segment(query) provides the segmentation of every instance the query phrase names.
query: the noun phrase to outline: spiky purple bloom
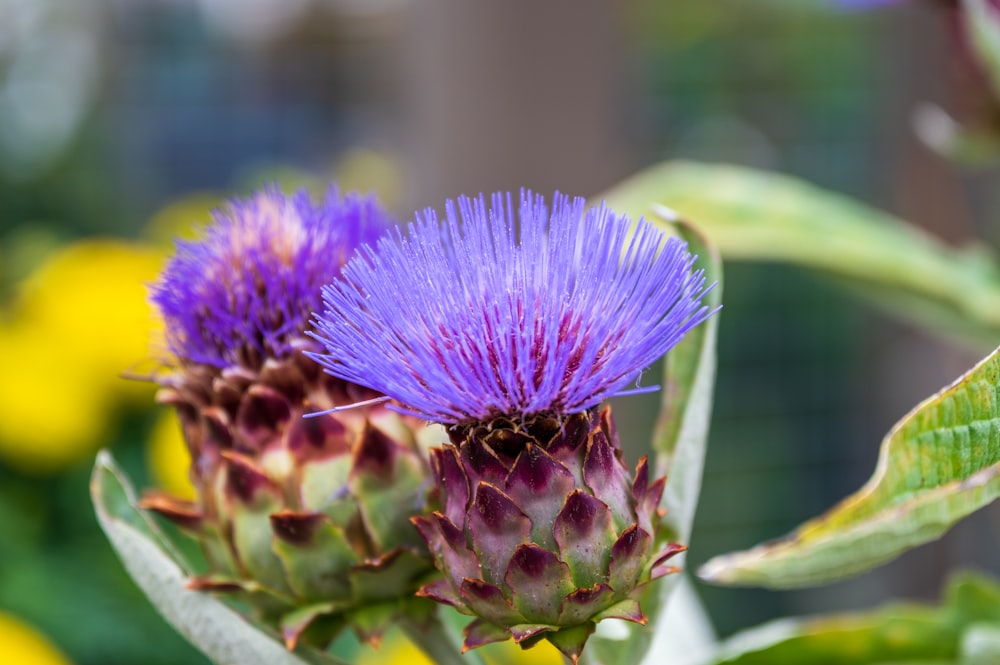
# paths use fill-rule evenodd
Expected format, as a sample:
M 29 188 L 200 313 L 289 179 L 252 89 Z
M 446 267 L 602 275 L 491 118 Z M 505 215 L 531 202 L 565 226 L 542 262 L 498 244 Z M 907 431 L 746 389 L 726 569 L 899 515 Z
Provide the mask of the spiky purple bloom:
M 288 197 L 272 187 L 243 200 L 232 200 L 225 209 L 214 212 L 214 222 L 197 242 L 178 242 L 176 253 L 153 288 L 151 298 L 164 317 L 169 349 L 179 360 L 222 368 L 236 366 L 257 368 L 264 358 L 285 358 L 297 347 L 309 325 L 309 314 L 321 305 L 321 287 L 338 277 L 343 264 L 359 245 L 373 242 L 390 226 L 391 220 L 372 197 L 352 193 L 342 198 L 336 188 L 331 188 L 322 202 L 315 204 L 304 190 Z
M 489 207 L 483 197 L 448 202 L 443 222 L 430 208 L 409 226 L 408 236 L 398 230 L 380 239 L 377 249 L 366 248 L 344 268 L 342 279 L 323 289 L 326 310 L 316 319 L 317 336 L 329 353 L 313 355 L 333 375 L 389 395 L 400 410 L 448 424 L 545 413 L 570 414 L 584 411 L 636 384 L 642 372 L 710 314 L 700 300 L 707 289 L 702 271 L 692 271 L 693 259 L 683 243 L 641 220 L 635 225 L 603 206 L 587 208 L 584 199 L 556 195 L 550 210 L 543 197 L 523 191 L 516 209 L 509 194 L 494 194 Z
M 193 503 L 150 492 L 142 505 L 174 521 L 202 545 L 209 574 L 189 580 L 188 587 L 237 598 L 292 646 L 301 641 L 323 647 L 348 625 L 364 640 L 377 643 L 385 629 L 401 616 L 424 617 L 431 602 L 413 596 L 434 565 L 410 518 L 427 511 L 431 481 L 428 465 L 414 433 L 423 424 L 378 405 L 306 419 L 304 414 L 373 398 L 371 390 L 330 376 L 300 352 L 320 345 L 305 335 L 312 311 L 321 303 L 320 286 L 338 276 L 342 265 L 360 242 L 371 242 L 389 223 L 373 197 L 339 196 L 333 188 L 322 203 L 314 204 L 304 192 L 288 198 L 272 188 L 230 204 L 205 231 L 201 242 L 182 243 L 154 288 L 153 299 L 163 312 L 170 348 L 177 357 L 172 367 L 154 377 L 159 385 L 157 400 L 176 409 L 192 461 L 190 475 L 198 495 Z
M 376 389 L 396 402 L 389 407 L 446 424 L 451 444 L 431 452 L 441 511 L 413 518 L 444 576 L 423 586 L 419 593 L 476 618 L 465 629 L 467 649 L 510 637 L 526 648 L 545 638 L 575 663 L 598 621 L 612 617 L 645 623 L 637 596 L 646 583 L 677 570 L 666 562 L 685 547 L 662 541 L 658 507 L 665 480 L 652 480 L 644 458 L 633 476 L 624 462 L 610 410 L 594 408 L 607 397 L 627 393 L 643 371 L 711 313 L 701 300 L 708 288 L 684 243 L 641 221 L 634 225 L 603 206 L 587 208 L 583 200 L 556 195 L 550 209 L 543 198 L 524 191 L 516 209 L 509 193 L 448 203 L 443 223 L 429 209 L 404 233 L 390 234 L 349 262 L 340 280 L 324 289 L 325 312 L 316 319 L 316 335 L 329 354 L 311 354 L 333 375 Z

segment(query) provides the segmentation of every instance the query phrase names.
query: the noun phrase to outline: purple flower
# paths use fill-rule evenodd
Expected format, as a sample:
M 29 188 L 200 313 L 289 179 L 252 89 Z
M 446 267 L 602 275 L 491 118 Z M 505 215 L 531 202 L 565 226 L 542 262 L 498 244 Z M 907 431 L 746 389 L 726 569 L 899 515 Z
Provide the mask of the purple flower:
M 217 215 L 200 242 L 183 242 L 153 289 L 152 298 L 164 314 L 170 348 L 177 357 L 178 365 L 153 377 L 160 387 L 156 400 L 175 409 L 191 458 L 190 477 L 198 491 L 194 503 L 153 492 L 146 495 L 141 505 L 166 517 L 198 541 L 205 555 L 205 574 L 188 580 L 188 588 L 229 596 L 293 648 L 300 642 L 323 648 L 349 625 L 363 642 L 377 643 L 390 623 L 405 615 L 416 621 L 426 616 L 429 602 L 413 597 L 435 565 L 410 519 L 427 511 L 432 478 L 414 432 L 423 423 L 391 412 L 380 404 L 308 420 L 302 414 L 371 399 L 371 391 L 330 376 L 299 350 L 320 348 L 316 341 L 305 336 L 311 312 L 321 305 L 321 286 L 337 277 L 348 256 L 363 242 L 373 242 L 389 221 L 373 199 L 352 194 L 342 198 L 332 188 L 323 202 L 315 205 L 304 192 L 288 198 L 273 188 L 232 203 Z
M 316 205 L 304 191 L 288 197 L 271 187 L 246 199 L 231 201 L 226 208 L 215 213 L 215 222 L 205 229 L 204 238 L 197 242 L 181 242 L 158 282 L 153 285 L 151 298 L 165 319 L 169 350 L 184 363 L 204 364 L 220 368 L 232 366 L 258 367 L 264 358 L 284 358 L 303 341 L 311 313 L 321 304 L 320 288 L 337 277 L 343 264 L 360 244 L 373 242 L 389 225 L 389 219 L 372 196 L 364 197 L 353 193 L 341 198 L 336 188 L 331 188 L 322 203 Z
M 366 248 L 343 269 L 343 278 L 322 290 L 326 310 L 316 318 L 316 335 L 329 353 L 311 355 L 335 376 L 369 387 L 395 400 L 393 408 L 438 422 L 453 424 L 546 413 L 565 415 L 583 411 L 612 396 L 629 393 L 644 371 L 710 313 L 700 300 L 707 290 L 702 271 L 692 271 L 693 259 L 683 243 L 641 220 L 635 225 L 603 206 L 587 208 L 583 199 L 556 195 L 550 210 L 543 197 L 524 191 L 515 209 L 511 194 L 494 194 L 488 207 L 484 197 L 448 202 L 444 221 L 428 208 L 407 230 L 382 237 L 376 249 Z
M 442 510 L 413 519 L 443 576 L 426 584 L 418 593 L 476 618 L 465 629 L 466 649 L 511 637 L 525 649 L 545 638 L 575 664 L 597 623 L 607 617 L 646 622 L 638 600 L 645 585 L 678 569 L 667 562 L 685 547 L 665 540 L 657 515 L 665 479 L 651 480 L 646 459 L 640 460 L 633 477 L 624 461 L 610 409 L 593 409 L 606 397 L 630 392 L 643 371 L 711 313 L 700 301 L 708 289 L 684 243 L 641 221 L 634 225 L 603 206 L 587 208 L 584 200 L 555 195 L 551 210 L 542 197 L 523 191 L 517 209 L 509 193 L 448 203 L 443 222 L 429 209 L 404 233 L 389 234 L 347 263 L 340 280 L 323 289 L 326 311 L 317 318 L 315 335 L 329 353 L 311 354 L 335 376 L 376 390 L 395 402 L 387 406 L 448 425 L 450 444 L 432 451 L 431 462 Z

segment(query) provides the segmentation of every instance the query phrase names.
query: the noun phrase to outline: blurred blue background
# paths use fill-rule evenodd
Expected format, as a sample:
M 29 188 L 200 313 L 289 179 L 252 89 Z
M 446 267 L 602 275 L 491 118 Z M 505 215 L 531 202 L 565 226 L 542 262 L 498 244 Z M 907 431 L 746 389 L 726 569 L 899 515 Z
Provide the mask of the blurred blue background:
M 119 378 L 148 366 L 156 327 L 142 295 L 177 235 L 205 220 L 212 205 L 267 181 L 316 188 L 335 178 L 347 187 L 372 188 L 402 217 L 456 195 L 526 186 L 592 196 L 648 163 L 679 158 L 731 162 L 788 172 L 887 209 L 954 244 L 976 236 L 997 241 L 995 170 L 962 171 L 919 144 L 911 128 L 911 112 L 923 100 L 958 109 L 967 103 L 952 77 L 947 24 L 935 3 L 916 1 L 874 11 L 850 11 L 820 0 L 634 0 L 616 3 L 510 0 L 0 0 L 0 365 L 0 662 L 101 664 L 202 662 L 157 616 L 123 573 L 92 517 L 85 486 L 95 450 L 110 445 L 140 484 L 183 484 L 183 462 L 170 452 L 170 424 L 157 424 L 149 387 Z M 719 379 L 704 489 L 688 560 L 691 570 L 711 556 L 783 534 L 860 486 L 872 472 L 881 437 L 910 407 L 965 371 L 976 355 L 870 311 L 831 281 L 787 267 L 728 264 L 720 337 Z M 820 590 L 782 593 L 697 586 L 721 635 L 782 615 L 872 606 L 890 597 L 935 598 L 949 569 L 965 565 L 996 568 L 998 538 L 989 509 L 964 522 L 945 537 L 861 578 Z M 651 425 L 657 397 L 634 397 L 617 405 L 622 430 L 641 443 Z

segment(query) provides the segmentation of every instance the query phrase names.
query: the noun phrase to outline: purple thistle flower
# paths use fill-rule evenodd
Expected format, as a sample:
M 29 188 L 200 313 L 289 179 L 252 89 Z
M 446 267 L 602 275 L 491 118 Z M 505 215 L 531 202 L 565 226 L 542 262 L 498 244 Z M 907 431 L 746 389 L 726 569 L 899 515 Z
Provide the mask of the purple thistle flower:
M 229 204 L 205 231 L 203 241 L 182 243 L 153 288 L 152 298 L 164 315 L 170 348 L 177 357 L 176 366 L 153 377 L 160 387 L 156 400 L 175 409 L 191 458 L 190 476 L 197 491 L 196 501 L 187 502 L 156 492 L 148 493 L 141 505 L 169 519 L 199 542 L 205 555 L 206 574 L 188 580 L 188 588 L 237 597 L 243 609 L 281 636 L 291 650 L 300 642 L 323 648 L 349 625 L 362 640 L 375 644 L 391 623 L 405 616 L 419 622 L 432 603 L 414 595 L 435 565 L 410 519 L 427 511 L 432 478 L 415 432 L 423 423 L 390 411 L 380 404 L 308 420 L 302 415 L 342 404 L 355 404 L 373 398 L 371 390 L 332 377 L 300 351 L 321 347 L 306 335 L 310 315 L 321 303 L 321 286 L 337 277 L 343 264 L 360 243 L 371 242 L 390 225 L 373 198 L 350 194 L 342 198 L 334 188 L 317 205 L 304 193 L 286 197 L 273 188 Z
M 351 193 L 342 199 L 334 186 L 318 206 L 304 190 L 290 197 L 271 187 L 246 199 L 231 201 L 224 210 L 216 211 L 213 224 L 205 229 L 204 238 L 197 242 L 178 242 L 176 256 L 171 259 L 158 282 L 153 285 L 151 298 L 165 319 L 169 350 L 185 363 L 207 364 L 221 369 L 230 366 L 258 367 L 264 358 L 284 358 L 303 341 L 311 312 L 321 304 L 320 288 L 337 277 L 343 264 L 359 245 L 373 242 L 391 223 L 373 197 Z
M 444 221 L 428 208 L 407 230 L 382 237 L 376 249 L 364 248 L 343 270 L 342 279 L 322 289 L 326 310 L 316 318 L 314 335 L 329 353 L 312 355 L 330 374 L 380 391 L 396 402 L 391 408 L 447 424 L 487 421 L 500 416 L 521 418 L 542 413 L 565 415 L 581 412 L 612 396 L 651 389 L 629 389 L 647 368 L 711 313 L 699 300 L 708 291 L 702 271 L 692 271 L 693 258 L 683 243 L 641 220 L 635 225 L 603 206 L 587 208 L 583 199 L 556 195 L 550 210 L 543 197 L 524 191 L 515 209 L 511 194 L 494 194 L 488 207 L 483 196 L 447 202 Z
M 335 376 L 373 389 L 394 401 L 387 407 L 446 424 L 451 444 L 432 451 L 431 461 L 442 510 L 413 519 L 444 577 L 426 583 L 418 593 L 476 618 L 465 628 L 465 648 L 511 638 L 526 649 L 545 638 L 575 663 L 598 622 L 609 617 L 645 623 L 638 599 L 645 585 L 678 569 L 667 562 L 685 547 L 665 541 L 657 511 L 666 480 L 651 480 L 646 459 L 640 461 L 633 476 L 625 465 L 610 409 L 594 409 L 606 397 L 629 393 L 642 372 L 712 312 L 700 301 L 708 289 L 685 244 L 642 221 L 634 224 L 603 206 L 587 208 L 584 200 L 555 195 L 550 209 L 543 198 L 523 191 L 516 209 L 509 193 L 447 203 L 443 222 L 429 209 L 404 233 L 399 231 L 362 250 L 344 269 L 340 280 L 323 289 L 326 311 L 317 317 L 313 336 L 325 345 L 328 354 L 309 354 Z

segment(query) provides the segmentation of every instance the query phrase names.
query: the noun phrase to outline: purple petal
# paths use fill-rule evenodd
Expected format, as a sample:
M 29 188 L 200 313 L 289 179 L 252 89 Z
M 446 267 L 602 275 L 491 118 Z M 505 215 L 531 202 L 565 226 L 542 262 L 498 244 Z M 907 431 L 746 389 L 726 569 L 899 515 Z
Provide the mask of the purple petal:
M 352 478 L 362 474 L 369 477 L 388 483 L 394 479 L 394 471 L 397 454 L 396 443 L 378 427 L 374 426 L 367 421 L 361 434 L 360 441 L 355 450 L 351 473 Z
M 574 589 L 568 566 L 557 558 L 553 553 L 535 544 L 520 545 L 512 557 L 504 579 L 506 585 L 511 591 L 511 602 L 529 623 L 553 624 L 558 621 L 563 598 Z
M 481 570 L 475 554 L 467 547 L 465 534 L 441 513 L 435 512 L 430 517 L 423 516 L 413 517 L 411 521 L 425 541 L 439 568 L 457 587 L 461 580 L 467 577 L 477 577 L 481 575 Z
M 512 555 L 518 546 L 529 541 L 531 526 L 530 520 L 507 495 L 495 487 L 486 483 L 479 483 L 473 503 L 469 511 L 468 524 L 483 573 L 486 580 L 496 584 L 501 583 Z
M 600 429 L 608 439 L 612 447 L 616 450 L 620 450 L 620 444 L 614 419 L 612 413 L 610 405 L 601 409 L 599 416 L 600 418 Z
M 469 624 L 463 631 L 465 638 L 463 648 L 463 652 L 473 649 L 495 642 L 504 641 L 510 638 L 510 634 L 506 629 L 497 625 L 481 619 L 476 619 Z
M 441 492 L 444 505 L 444 513 L 454 524 L 464 524 L 467 511 L 469 507 L 470 491 L 468 478 L 461 465 L 457 449 L 453 446 L 431 449 L 431 463 Z
M 321 306 L 321 287 L 339 276 L 342 263 L 363 243 L 372 242 L 392 223 L 371 197 L 363 198 L 353 193 L 342 199 L 334 188 L 322 203 L 315 205 L 304 191 L 289 197 L 270 187 L 248 199 L 231 201 L 224 210 L 219 211 L 199 242 L 179 242 L 175 254 L 152 289 L 151 298 L 165 319 L 167 341 L 171 351 L 185 362 L 202 363 L 221 368 L 234 365 L 260 366 L 265 358 L 285 358 L 294 352 L 306 328 L 310 328 L 309 316 Z
M 565 497 L 574 489 L 574 479 L 572 473 L 562 464 L 552 458 L 539 446 L 529 444 L 525 450 L 518 456 L 506 479 L 505 490 L 514 502 L 530 517 L 533 526 L 531 537 L 532 541 L 544 547 L 554 548 L 556 544 L 553 539 L 551 527 L 560 509 Z
M 346 428 L 340 420 L 332 415 L 294 419 L 287 435 L 287 447 L 299 462 L 303 462 L 349 453 L 349 441 Z
M 184 501 L 160 492 L 146 492 L 142 498 L 139 505 L 143 509 L 155 512 L 186 531 L 198 532 L 204 523 L 204 515 L 195 503 Z
M 272 530 L 276 537 L 283 541 L 293 545 L 306 545 L 310 544 L 316 531 L 327 519 L 326 515 L 322 513 L 298 513 L 286 510 L 270 516 Z
M 637 525 L 633 525 L 624 531 L 612 548 L 611 560 L 609 566 L 609 582 L 612 588 L 619 594 L 627 594 L 638 584 L 647 560 L 646 555 L 651 542 L 651 536 Z
M 523 620 L 514 609 L 498 587 L 480 579 L 466 578 L 461 585 L 461 595 L 468 607 L 479 617 L 496 624 L 506 626 L 523 622 Z
M 559 624 L 570 626 L 583 623 L 589 620 L 596 614 L 610 606 L 615 596 L 613 591 L 607 584 L 595 584 L 592 588 L 579 588 L 564 598 Z
M 465 603 L 458 594 L 454 590 L 450 581 L 443 578 L 439 578 L 421 587 L 416 593 L 417 597 L 423 597 L 428 598 L 437 602 L 449 605 L 468 614 Z
M 611 512 L 604 503 L 578 489 L 568 496 L 554 523 L 553 532 L 560 549 L 560 559 L 567 563 L 572 573 L 574 582 L 579 586 L 589 586 L 599 581 L 606 581 L 608 577 L 608 568 L 612 547 L 616 539 L 611 525 L 612 519 Z
M 459 453 L 462 467 L 468 475 L 471 486 L 482 482 L 486 482 L 498 486 L 502 486 L 508 473 L 508 468 L 491 448 L 482 442 L 474 434 L 461 445 Z
M 592 621 L 584 624 L 562 629 L 557 632 L 546 634 L 546 639 L 562 653 L 573 665 L 577 665 L 583 649 L 589 637 L 595 631 L 595 625 Z
M 632 622 L 641 625 L 646 625 L 648 619 L 642 611 L 638 601 L 632 598 L 628 598 L 605 609 L 593 617 L 594 622 L 598 622 L 605 619 L 620 619 Z
M 256 450 L 261 450 L 278 442 L 286 424 L 291 416 L 291 407 L 286 397 L 271 388 L 260 385 L 252 385 L 241 402 L 236 419 L 236 425 L 241 442 Z
M 509 631 L 513 640 L 523 648 L 527 648 L 534 641 L 533 638 L 537 638 L 546 633 L 557 630 L 556 626 L 545 624 L 519 624 L 510 626 Z
M 712 313 L 700 302 L 707 290 L 703 273 L 693 269 L 694 259 L 684 243 L 640 219 L 636 224 L 603 206 L 588 208 L 584 199 L 554 195 L 551 208 L 542 197 L 523 191 L 517 204 L 510 193 L 446 203 L 443 221 L 429 208 L 403 231 L 384 235 L 376 249 L 363 251 L 344 268 L 341 279 L 322 290 L 326 310 L 318 315 L 316 337 L 329 352 L 313 356 L 334 375 L 391 396 L 402 409 L 442 423 L 484 422 L 500 415 L 521 416 L 546 412 L 564 415 L 583 411 L 631 387 L 651 364 Z
M 566 463 L 577 458 L 577 449 L 586 444 L 592 427 L 591 415 L 588 411 L 569 416 L 564 421 L 561 431 L 555 435 L 547 448 L 548 453 L 558 460 Z
M 620 531 L 633 521 L 632 517 L 633 509 L 630 495 L 631 489 L 626 470 L 618 456 L 618 451 L 614 449 L 604 432 L 599 429 L 593 433 L 586 453 L 583 472 L 584 480 L 595 496 L 609 506 L 612 511 L 615 529 Z
M 678 543 L 668 543 L 657 555 L 651 566 L 650 579 L 656 579 L 663 576 L 679 572 L 683 569 L 677 566 L 667 564 L 666 562 L 673 557 L 681 552 L 686 551 L 687 547 Z
M 649 481 L 649 466 L 647 456 L 642 456 L 637 465 L 634 477 L 632 489 L 633 497 L 636 502 L 642 502 L 648 491 Z
M 648 486 L 647 490 L 641 499 L 637 499 L 636 508 L 637 521 L 640 527 L 650 533 L 654 533 L 662 515 L 659 505 L 665 486 L 666 479 L 662 477 L 655 480 L 652 484 Z
M 255 504 L 261 491 L 273 496 L 279 496 L 280 494 L 263 470 L 257 466 L 255 462 L 246 456 L 231 452 L 227 452 L 222 455 L 227 464 L 226 485 L 227 494 L 248 506 Z

